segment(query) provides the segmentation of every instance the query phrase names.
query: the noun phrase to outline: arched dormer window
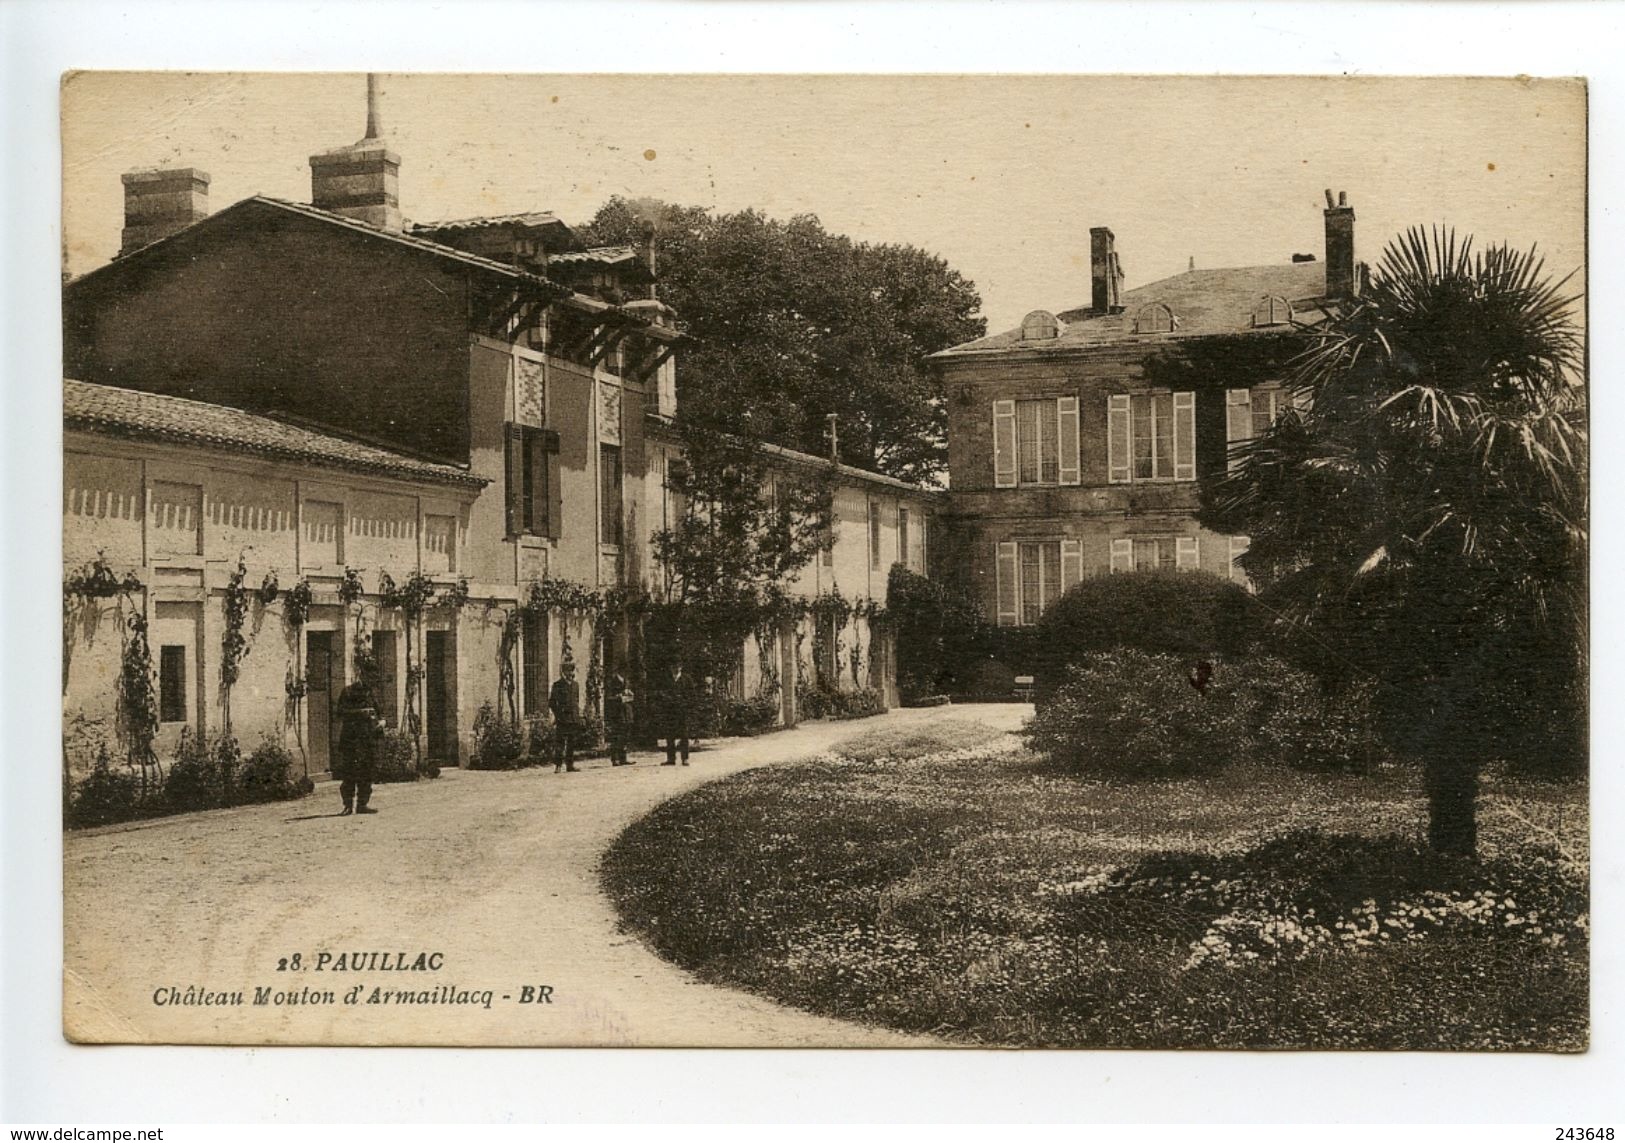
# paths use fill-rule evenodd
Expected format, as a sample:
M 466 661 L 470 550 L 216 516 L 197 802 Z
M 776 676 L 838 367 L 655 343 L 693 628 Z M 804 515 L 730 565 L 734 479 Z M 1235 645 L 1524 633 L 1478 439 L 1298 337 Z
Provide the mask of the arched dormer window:
M 1179 326 L 1178 320 L 1170 306 L 1160 302 L 1146 304 L 1137 311 L 1134 320 L 1134 333 L 1168 333 L 1177 330 Z
M 1021 341 L 1051 340 L 1057 338 L 1065 326 L 1049 311 L 1038 310 L 1030 313 L 1023 319 L 1021 327 Z
M 1294 313 L 1293 308 L 1287 300 L 1277 295 L 1265 295 L 1259 300 L 1252 314 L 1252 326 L 1259 327 L 1287 324 L 1293 321 Z

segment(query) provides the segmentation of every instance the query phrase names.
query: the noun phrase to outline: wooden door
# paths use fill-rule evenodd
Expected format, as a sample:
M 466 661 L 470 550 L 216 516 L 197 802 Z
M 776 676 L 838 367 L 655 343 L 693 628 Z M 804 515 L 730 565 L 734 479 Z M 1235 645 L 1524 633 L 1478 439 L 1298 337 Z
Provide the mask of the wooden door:
M 453 708 L 451 679 L 455 666 L 454 649 L 450 631 L 429 631 L 425 633 L 426 735 L 427 756 L 441 765 L 452 766 L 457 764 L 452 712 Z
M 336 633 L 332 631 L 306 631 L 306 710 L 308 747 L 312 774 L 331 771 L 332 749 L 335 743 L 333 716 L 336 703 L 334 661 Z

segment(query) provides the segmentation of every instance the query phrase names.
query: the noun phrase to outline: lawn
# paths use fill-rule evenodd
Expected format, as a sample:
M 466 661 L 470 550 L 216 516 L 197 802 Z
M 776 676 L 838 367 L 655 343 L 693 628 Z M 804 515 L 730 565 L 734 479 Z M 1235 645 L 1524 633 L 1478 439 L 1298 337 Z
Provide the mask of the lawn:
M 1584 786 L 1487 778 L 1481 805 L 1481 853 L 1478 862 L 1442 861 L 1417 848 L 1425 812 L 1415 771 L 1394 766 L 1368 775 L 1331 777 L 1246 765 L 1168 783 L 1108 784 L 1061 773 L 1009 736 L 948 714 L 928 733 L 876 729 L 811 762 L 737 774 L 664 804 L 623 833 L 604 859 L 604 881 L 630 930 L 705 980 L 749 989 L 811 1011 L 976 1044 L 1089 1047 L 1370 1048 L 1584 1050 L 1587 1036 L 1587 825 Z

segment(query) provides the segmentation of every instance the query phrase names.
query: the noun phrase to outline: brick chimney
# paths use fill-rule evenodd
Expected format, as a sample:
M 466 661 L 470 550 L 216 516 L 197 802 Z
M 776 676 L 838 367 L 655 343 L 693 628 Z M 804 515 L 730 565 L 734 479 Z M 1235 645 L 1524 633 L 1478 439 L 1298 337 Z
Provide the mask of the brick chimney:
M 1333 191 L 1328 188 L 1325 192 L 1327 207 L 1324 213 L 1325 223 L 1325 295 L 1330 298 L 1351 298 L 1357 295 L 1356 266 L 1354 252 L 1354 209 L 1348 204 L 1346 192 L 1340 192 L 1334 205 Z
M 1090 229 L 1091 245 L 1091 274 L 1092 294 L 1091 309 L 1097 313 L 1110 313 L 1121 312 L 1120 296 L 1123 274 L 1115 249 L 1113 232 L 1107 227 L 1095 227 Z
M 133 170 L 122 175 L 125 197 L 124 220 L 119 257 L 174 233 L 207 216 L 209 175 L 201 169 L 189 168 Z
M 369 74 L 367 78 L 367 134 L 356 144 L 311 156 L 312 205 L 387 230 L 401 231 L 403 225 L 398 203 L 398 173 L 401 159 L 383 141 L 378 76 Z

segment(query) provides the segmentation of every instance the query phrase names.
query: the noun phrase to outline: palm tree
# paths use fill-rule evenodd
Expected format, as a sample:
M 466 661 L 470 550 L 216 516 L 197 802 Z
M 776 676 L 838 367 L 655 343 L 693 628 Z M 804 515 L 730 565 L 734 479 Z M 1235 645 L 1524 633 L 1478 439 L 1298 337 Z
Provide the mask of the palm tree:
M 1316 330 L 1290 377 L 1297 405 L 1257 439 L 1237 449 L 1237 466 L 1204 491 L 1204 523 L 1251 539 L 1242 564 L 1297 645 L 1309 648 L 1332 678 L 1362 675 L 1376 679 L 1382 731 L 1397 751 L 1421 760 L 1429 802 L 1431 848 L 1455 855 L 1475 852 L 1477 777 L 1484 757 L 1505 754 L 1536 727 L 1550 748 L 1567 734 L 1583 759 L 1587 432 L 1580 337 L 1572 321 L 1575 299 L 1545 275 L 1536 253 L 1457 242 L 1453 231 L 1412 229 L 1389 244 L 1367 288 Z

